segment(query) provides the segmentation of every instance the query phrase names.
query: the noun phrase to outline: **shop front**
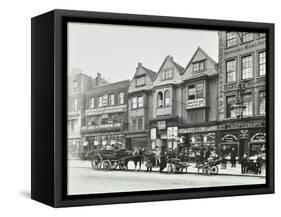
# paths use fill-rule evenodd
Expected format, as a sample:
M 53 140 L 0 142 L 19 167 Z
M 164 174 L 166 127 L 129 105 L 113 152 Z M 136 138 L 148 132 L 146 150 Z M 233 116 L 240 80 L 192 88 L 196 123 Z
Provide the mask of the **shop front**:
M 260 119 L 246 118 L 242 120 L 232 120 L 228 122 L 223 122 L 218 125 L 218 130 L 217 132 L 219 148 L 221 150 L 225 150 L 230 156 L 230 152 L 234 149 L 237 157 L 240 159 L 242 158 L 244 154 L 248 154 L 249 157 L 259 154 L 263 154 L 263 152 L 265 156 L 266 144 L 265 123 L 265 119 Z
M 146 151 L 150 151 L 151 149 L 150 143 L 149 141 L 149 137 L 147 131 L 126 131 L 125 134 L 125 138 L 126 140 L 125 145 L 126 143 L 126 148 L 129 150 L 135 151 L 141 148 L 145 149 Z
M 215 155 L 217 152 L 217 144 L 216 140 L 217 138 L 216 133 L 217 127 L 216 125 L 211 125 L 213 126 L 192 127 L 185 126 L 184 128 L 180 129 L 179 130 L 179 135 L 184 138 L 183 140 L 184 142 L 183 147 L 187 150 L 188 158 L 189 161 L 194 161 L 196 160 L 196 156 L 200 155 L 200 151 L 205 150 L 209 150 L 211 155 Z
M 170 152 L 175 151 L 178 147 L 180 140 L 178 136 L 178 119 L 179 118 L 176 117 L 172 118 L 167 118 L 163 120 L 155 119 L 150 121 L 150 138 L 151 146 L 152 150 L 153 150 L 160 153 L 161 152 Z

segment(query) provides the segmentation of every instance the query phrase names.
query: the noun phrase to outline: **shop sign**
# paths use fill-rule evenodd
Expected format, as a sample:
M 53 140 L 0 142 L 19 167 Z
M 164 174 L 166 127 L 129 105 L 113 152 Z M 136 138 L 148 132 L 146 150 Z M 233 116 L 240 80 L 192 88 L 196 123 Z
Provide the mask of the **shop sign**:
M 223 141 L 221 142 L 230 143 L 237 142 L 238 140 L 236 136 L 232 134 L 226 134 L 221 140 Z
M 227 55 L 240 52 L 246 50 L 258 47 L 259 46 L 264 46 L 265 44 L 265 40 L 260 41 L 251 43 L 247 43 L 243 46 L 232 48 L 234 49 L 229 49 L 226 51 L 224 51 L 224 55 Z
M 86 110 L 86 115 L 97 115 L 102 114 L 117 113 L 126 112 L 127 110 L 127 105 L 119 105 L 117 106 L 111 106 L 102 108 L 98 108 L 94 109 Z
M 167 138 L 170 139 L 176 139 L 178 136 L 178 127 L 168 127 L 167 130 Z
M 206 106 L 206 102 L 204 98 L 199 98 L 201 99 L 187 100 L 186 107 L 186 109 L 190 109 L 202 107 Z
M 121 123 L 112 123 L 110 124 L 105 124 L 91 125 L 87 127 L 82 127 L 82 130 L 86 129 L 89 130 L 101 129 L 108 128 L 114 128 L 119 127 L 117 128 L 121 127 Z
M 265 142 L 266 138 L 265 140 L 266 134 L 264 133 L 257 133 L 253 135 L 251 139 L 251 142 Z
M 194 133 L 203 132 L 215 131 L 217 130 L 217 126 L 209 126 L 205 127 L 201 127 L 191 128 L 187 128 L 179 129 L 179 133 L 182 134 Z
M 240 139 L 248 139 L 249 137 L 249 130 L 240 130 Z
M 236 122 L 232 123 L 228 123 L 220 125 L 218 127 L 219 130 L 227 130 L 236 129 L 249 128 L 264 127 L 265 125 L 265 121 L 263 120 L 251 120 L 253 121 Z
M 150 130 L 151 140 L 155 140 L 157 136 L 157 129 L 155 128 L 153 128 Z
M 158 129 L 166 129 L 166 121 L 158 121 L 157 124 Z

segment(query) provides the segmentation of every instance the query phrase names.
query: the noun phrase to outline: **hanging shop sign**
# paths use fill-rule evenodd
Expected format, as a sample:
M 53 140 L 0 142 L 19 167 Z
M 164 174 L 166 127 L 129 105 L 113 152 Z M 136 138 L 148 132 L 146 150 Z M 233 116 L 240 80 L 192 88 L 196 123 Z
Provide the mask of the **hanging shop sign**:
M 232 134 L 227 134 L 220 140 L 225 143 L 229 143 L 238 142 L 238 140 L 236 136 Z
M 187 99 L 186 105 L 186 109 L 191 109 L 198 108 L 206 106 L 206 100 L 203 98 L 198 98 L 200 99 L 188 100 Z
M 150 134 L 151 140 L 155 140 L 157 137 L 157 129 L 156 128 L 152 128 L 150 131 Z
M 266 134 L 264 133 L 257 133 L 253 135 L 251 139 L 251 142 L 258 142 L 265 143 L 266 139 Z
M 166 121 L 158 121 L 157 124 L 158 129 L 162 130 L 160 129 L 166 129 Z
M 249 130 L 240 130 L 240 139 L 248 139 L 249 137 Z

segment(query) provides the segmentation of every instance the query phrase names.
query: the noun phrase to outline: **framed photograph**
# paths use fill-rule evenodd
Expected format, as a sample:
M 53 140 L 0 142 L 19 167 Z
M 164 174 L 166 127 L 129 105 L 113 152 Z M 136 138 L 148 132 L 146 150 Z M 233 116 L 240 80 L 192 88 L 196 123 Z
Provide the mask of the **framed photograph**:
M 153 201 L 273 193 L 274 189 L 274 24 L 249 22 L 200 19 L 63 10 L 55 10 L 45 14 L 32 18 L 32 188 L 31 194 L 33 199 L 55 207 Z

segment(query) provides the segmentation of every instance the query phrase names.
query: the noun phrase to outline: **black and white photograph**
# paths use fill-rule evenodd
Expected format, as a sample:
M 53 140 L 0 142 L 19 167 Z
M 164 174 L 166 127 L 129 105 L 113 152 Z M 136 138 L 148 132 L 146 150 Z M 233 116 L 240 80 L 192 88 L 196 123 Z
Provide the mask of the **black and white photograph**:
M 266 184 L 266 152 L 267 148 L 266 133 L 266 55 L 266 34 L 260 32 L 224 31 L 104 24 L 90 23 L 68 22 L 67 27 L 67 195 L 76 195 L 159 190 L 233 186 Z

